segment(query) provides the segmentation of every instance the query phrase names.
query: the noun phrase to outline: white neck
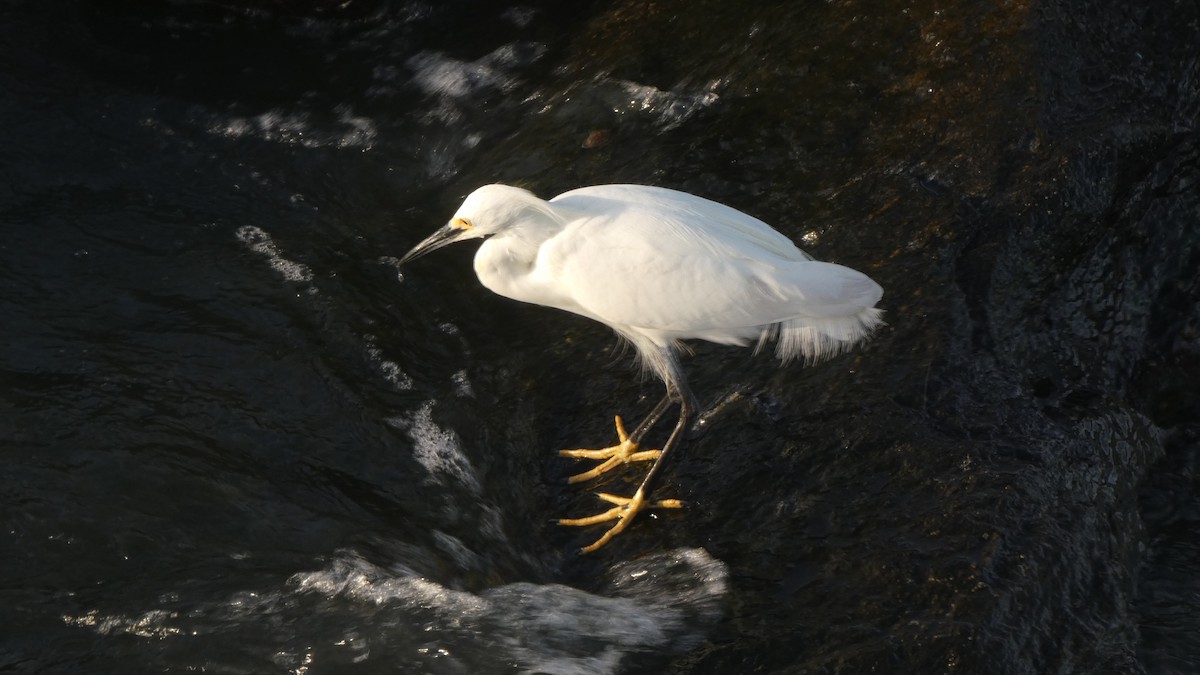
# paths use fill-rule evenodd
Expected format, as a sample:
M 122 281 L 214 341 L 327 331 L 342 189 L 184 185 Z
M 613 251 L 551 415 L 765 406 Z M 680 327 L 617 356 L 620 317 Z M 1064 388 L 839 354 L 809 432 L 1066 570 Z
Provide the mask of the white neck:
M 553 304 L 544 302 L 545 292 L 535 274 L 540 249 L 545 242 L 562 230 L 563 225 L 560 220 L 547 214 L 535 211 L 526 211 L 519 218 L 518 222 L 484 241 L 474 259 L 475 272 L 484 286 L 500 295 L 525 302 L 537 302 L 541 304 Z

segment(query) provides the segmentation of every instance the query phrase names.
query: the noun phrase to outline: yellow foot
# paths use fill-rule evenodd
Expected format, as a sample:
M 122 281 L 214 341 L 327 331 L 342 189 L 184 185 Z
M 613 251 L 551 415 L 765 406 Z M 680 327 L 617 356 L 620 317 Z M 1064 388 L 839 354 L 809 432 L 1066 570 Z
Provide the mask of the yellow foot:
M 572 484 L 592 479 L 628 462 L 645 461 L 656 459 L 662 454 L 659 450 L 638 451 L 638 445 L 630 441 L 627 434 L 620 416 L 616 416 L 615 421 L 619 443 L 613 447 L 597 450 L 580 449 L 574 450 L 561 450 L 559 455 L 567 457 L 598 460 L 607 460 L 588 471 L 570 476 L 568 482 Z
M 599 498 L 616 506 L 602 513 L 589 517 L 574 519 L 560 519 L 558 524 L 566 526 L 586 526 L 613 520 L 618 520 L 602 537 L 592 544 L 581 549 L 579 553 L 590 553 L 600 548 L 627 528 L 638 512 L 645 508 L 667 508 L 676 509 L 683 508 L 682 502 L 676 499 L 662 500 L 646 504 L 643 491 L 640 487 L 632 498 L 626 498 L 606 493 L 597 493 Z

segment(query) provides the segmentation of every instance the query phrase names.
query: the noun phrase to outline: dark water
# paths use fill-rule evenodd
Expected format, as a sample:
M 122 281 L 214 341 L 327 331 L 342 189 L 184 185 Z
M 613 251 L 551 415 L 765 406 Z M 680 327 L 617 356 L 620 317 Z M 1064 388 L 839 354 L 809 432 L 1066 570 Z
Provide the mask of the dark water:
M 1115 3 L 602 3 L 1 3 L 0 7 L 0 671 L 28 673 L 653 672 L 1200 673 L 1200 546 L 1196 545 L 1200 343 L 1200 60 L 1200 16 L 1195 7 L 1137 8 Z M 594 557 L 572 553 L 598 533 L 563 530 L 552 518 L 591 513 L 599 502 L 564 482 L 575 467 L 553 451 L 610 441 L 613 413 L 636 419 L 660 396 L 606 331 L 584 320 L 490 296 L 470 273 L 470 248 L 445 250 L 398 273 L 395 258 L 443 222 L 470 189 L 493 180 L 520 183 L 545 196 L 587 183 L 640 182 L 679 188 L 729 203 L 771 222 L 817 256 L 863 269 L 883 284 L 890 326 L 866 347 L 814 368 L 784 367 L 741 350 L 701 346 L 685 366 L 714 423 L 669 465 L 662 490 L 689 502 L 685 513 L 645 519 Z M 619 492 L 637 478 L 632 472 L 605 485 Z

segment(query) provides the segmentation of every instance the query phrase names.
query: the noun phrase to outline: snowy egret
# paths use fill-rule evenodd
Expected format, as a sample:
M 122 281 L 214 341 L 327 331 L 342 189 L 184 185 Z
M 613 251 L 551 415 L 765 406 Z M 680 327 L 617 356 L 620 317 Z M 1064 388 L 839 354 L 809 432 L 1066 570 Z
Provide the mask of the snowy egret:
M 598 493 L 614 507 L 592 517 L 559 520 L 560 524 L 580 526 L 616 521 L 598 540 L 581 551 L 593 552 L 624 530 L 644 507 L 680 508 L 679 500 L 647 501 L 653 482 L 669 452 L 677 446 L 699 407 L 688 387 L 676 354 L 685 339 L 743 346 L 754 340 L 759 348 L 774 339 L 776 355 L 785 362 L 801 355 L 811 362 L 837 353 L 868 335 L 881 321 L 881 287 L 863 273 L 840 265 L 816 261 L 767 224 L 730 207 L 683 192 L 641 185 L 604 185 L 575 189 L 546 201 L 521 188 L 495 184 L 478 188 L 467 197 L 448 224 L 407 252 L 400 264 L 457 241 L 485 238 L 473 261 L 480 282 L 493 292 L 520 301 L 562 309 L 605 323 L 634 346 L 644 365 L 664 381 L 667 394 L 630 434 L 616 417 L 617 445 L 597 450 L 562 450 L 560 455 L 601 461 L 593 469 L 570 477 L 571 484 L 589 480 L 628 462 L 653 461 L 632 498 Z M 674 404 L 680 406 L 679 418 L 662 449 L 641 450 L 642 440 Z

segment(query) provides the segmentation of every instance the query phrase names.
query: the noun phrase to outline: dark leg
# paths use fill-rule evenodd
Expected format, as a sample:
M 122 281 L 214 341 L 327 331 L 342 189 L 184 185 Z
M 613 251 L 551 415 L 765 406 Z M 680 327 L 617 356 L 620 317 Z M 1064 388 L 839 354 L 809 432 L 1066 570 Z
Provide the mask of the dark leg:
M 663 402 L 674 400 L 680 403 L 680 416 L 666 443 L 662 448 L 639 488 L 639 492 L 646 494 L 650 492 L 653 482 L 661 468 L 668 453 L 682 441 L 698 408 L 694 397 L 687 385 L 677 361 L 673 358 L 669 358 L 668 363 L 671 380 L 667 382 L 667 395 Z M 660 403 L 658 408 L 665 408 L 664 404 Z
M 659 421 L 673 402 L 672 396 L 668 393 L 660 401 L 646 416 L 639 425 L 629 437 L 630 441 L 639 445 L 642 439 Z

